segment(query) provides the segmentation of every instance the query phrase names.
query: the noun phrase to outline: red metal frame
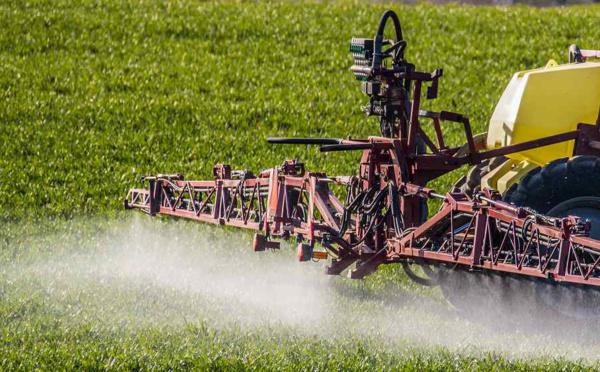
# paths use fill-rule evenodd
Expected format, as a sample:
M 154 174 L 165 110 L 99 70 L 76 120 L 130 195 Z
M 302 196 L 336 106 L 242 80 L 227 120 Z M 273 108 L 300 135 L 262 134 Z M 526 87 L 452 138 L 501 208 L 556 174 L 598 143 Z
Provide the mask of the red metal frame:
M 383 80 L 402 79 L 412 84 L 409 117 L 400 123 L 393 137 L 371 137 L 363 140 L 297 139 L 272 142 L 321 144 L 321 151 L 362 151 L 357 176 L 329 177 L 322 173 L 307 173 L 301 163 L 290 161 L 255 176 L 249 172 L 232 172 L 230 166 L 218 165 L 214 168 L 214 181 L 186 181 L 179 175 L 162 175 L 144 178 L 145 187 L 130 190 L 125 201 L 125 207 L 142 209 L 152 215 L 164 215 L 186 218 L 208 223 L 233 226 L 257 231 L 253 245 L 255 250 L 279 247 L 274 238 L 297 238 L 299 260 L 330 258 L 327 273 L 338 274 L 354 265 L 349 272 L 350 277 L 361 278 L 375 270 L 380 264 L 413 261 L 431 264 L 454 265 L 474 270 L 489 270 L 559 282 L 600 286 L 600 242 L 587 237 L 590 224 L 575 217 L 553 218 L 503 202 L 491 190 L 485 190 L 472 197 L 455 193 L 441 195 L 425 187 L 428 182 L 465 164 L 476 164 L 486 159 L 570 140 L 575 140 L 574 155 L 585 154 L 600 155 L 600 132 L 597 124 L 580 124 L 577 130 L 485 152 L 476 147 L 468 118 L 457 113 L 420 110 L 422 86 L 429 83 L 436 92 L 440 69 L 433 73 L 355 66 L 352 70 L 368 77 L 376 73 Z M 459 123 L 464 129 L 466 146 L 449 148 L 443 138 L 443 126 Z M 432 199 L 442 200 L 442 208 L 428 220 L 424 219 L 426 202 Z M 333 194 L 330 185 L 342 185 L 347 190 L 344 203 Z M 421 125 L 421 119 L 432 120 L 435 137 L 431 139 Z M 428 148 L 427 152 L 417 151 L 420 143 Z M 317 242 L 326 251 L 315 251 Z
M 298 163 L 287 162 L 283 166 L 264 171 L 257 177 L 245 175 L 238 179 L 217 177 L 214 181 L 184 181 L 181 176 L 162 176 L 146 178 L 148 188 L 129 190 L 125 205 L 129 208 L 139 208 L 153 215 L 158 214 L 186 218 L 214 224 L 234 226 L 263 232 L 255 236 L 254 249 L 278 248 L 278 243 L 271 239 L 296 237 L 299 243 L 299 254 L 302 259 L 326 256 L 313 251 L 316 243 L 320 243 L 332 259 L 327 269 L 328 274 L 338 274 L 356 263 L 349 276 L 353 278 L 361 278 L 375 270 L 380 264 L 415 260 L 432 264 L 451 264 L 473 269 L 489 270 L 547 279 L 553 281 L 600 286 L 600 242 L 586 236 L 590 226 L 576 217 L 554 218 L 539 215 L 533 211 L 502 202 L 496 194 L 486 190 L 472 200 L 462 194 L 437 195 L 433 190 L 414 184 L 400 182 L 397 188 L 398 200 L 443 199 L 442 209 L 424 223 L 408 227 L 405 221 L 399 230 L 393 223 L 393 207 L 388 190 L 394 186 L 392 180 L 372 190 L 385 193 L 385 206 L 371 216 L 378 227 L 366 237 L 362 214 L 355 214 L 346 230 L 341 234 L 342 216 L 347 208 L 329 189 L 329 183 L 361 187 L 358 177 L 329 177 L 321 173 L 288 172 L 287 168 L 298 169 Z M 390 164 L 382 164 L 368 149 L 369 157 L 377 162 L 362 164 L 363 177 L 378 166 L 383 169 Z M 404 204 L 405 211 L 411 209 L 411 202 Z

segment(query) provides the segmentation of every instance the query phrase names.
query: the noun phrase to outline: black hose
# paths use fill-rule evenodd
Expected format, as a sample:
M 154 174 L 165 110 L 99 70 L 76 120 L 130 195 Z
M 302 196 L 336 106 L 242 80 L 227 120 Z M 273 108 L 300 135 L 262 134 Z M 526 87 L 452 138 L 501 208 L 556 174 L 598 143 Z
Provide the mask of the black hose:
M 390 204 L 391 208 L 393 222 L 397 237 L 401 234 L 404 229 L 404 223 L 401 212 L 400 207 L 398 203 L 398 189 L 394 184 L 390 182 L 388 187 L 389 191 Z
M 403 41 L 403 38 L 401 26 L 399 19 L 396 13 L 391 10 L 387 10 L 382 16 L 378 27 L 377 32 L 374 38 L 374 53 L 373 57 L 372 68 L 375 69 L 379 68 L 383 59 L 382 50 L 383 39 L 383 35 L 387 21 L 390 17 L 394 25 L 396 36 L 396 41 Z
M 355 247 L 363 243 L 372 231 L 378 228 L 384 223 L 386 218 L 390 211 L 388 210 L 379 223 L 375 226 L 374 222 L 376 221 L 376 216 L 371 220 L 367 229 L 364 233 L 363 236 L 358 242 L 351 244 L 351 247 Z
M 338 233 L 338 237 L 341 238 L 345 233 L 348 227 L 351 216 L 351 214 L 355 212 L 360 204 L 362 204 L 364 197 L 372 190 L 366 191 L 368 192 L 363 191 L 359 192 L 354 198 L 354 190 L 356 186 L 357 180 L 353 180 L 348 186 L 347 190 L 346 203 L 343 214 L 340 229 Z
M 342 221 L 340 229 L 338 233 L 338 237 L 342 237 L 345 233 L 348 227 L 351 216 L 352 213 L 357 209 L 356 206 L 357 206 L 359 202 L 361 202 L 365 195 L 364 193 L 360 193 L 344 210 L 342 218 Z
M 362 208 L 362 212 L 368 214 L 372 214 L 377 207 L 378 210 L 378 207 L 381 203 L 384 197 L 385 197 L 386 189 L 381 189 L 374 198 L 371 202 L 370 204 L 363 204 Z
M 340 144 L 341 139 L 326 138 L 278 138 L 270 137 L 266 140 L 270 143 L 275 144 L 296 144 L 317 145 L 329 145 Z

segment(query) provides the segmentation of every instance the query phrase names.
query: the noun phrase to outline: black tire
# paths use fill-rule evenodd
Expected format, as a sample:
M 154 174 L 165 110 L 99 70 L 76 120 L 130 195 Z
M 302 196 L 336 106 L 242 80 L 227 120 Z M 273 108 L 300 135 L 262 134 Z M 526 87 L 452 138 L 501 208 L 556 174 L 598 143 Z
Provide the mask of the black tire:
M 554 212 L 565 208 L 573 210 L 580 207 L 581 202 L 588 206 L 593 205 L 589 198 L 600 197 L 600 158 L 593 156 L 578 156 L 572 158 L 558 159 L 542 167 L 535 168 L 522 178 L 520 183 L 508 190 L 504 199 L 519 206 L 526 206 L 532 208 L 541 213 Z M 497 316 L 503 315 L 495 313 L 494 308 L 507 309 L 499 288 L 505 289 L 509 287 L 501 285 L 492 287 L 482 281 L 482 286 L 475 288 L 472 283 L 466 285 L 460 272 L 448 271 L 440 282 L 444 295 L 460 312 L 473 317 L 479 317 L 488 313 Z M 556 286 L 549 289 L 545 283 L 536 283 L 537 291 L 524 297 L 535 298 L 538 304 L 543 308 L 547 307 L 547 298 L 552 298 L 555 302 L 560 303 L 560 307 L 551 313 L 564 316 L 572 313 L 588 315 L 594 313 L 588 308 L 568 308 L 569 303 L 563 304 L 555 297 L 562 295 L 562 286 Z M 482 176 L 502 163 L 498 160 L 482 163 L 472 168 L 457 187 L 463 192 L 469 195 L 479 190 Z M 470 306 L 476 298 L 483 298 L 484 294 L 489 297 L 485 306 L 474 307 Z M 530 290 L 526 285 L 518 291 Z M 543 310 L 538 309 L 533 313 L 537 314 Z M 600 215 L 600 201 L 597 205 Z M 490 297 L 490 293 L 496 295 Z M 548 307 L 547 311 L 553 310 Z
M 535 299 L 532 303 L 532 287 L 526 283 L 526 280 L 486 271 L 480 272 L 470 272 L 465 270 L 447 266 L 440 266 L 438 278 L 443 296 L 457 311 L 460 316 L 490 325 L 499 324 L 507 324 L 514 325 L 521 322 L 525 324 L 531 320 L 526 310 L 528 305 L 535 304 Z
M 559 204 L 568 200 L 580 197 L 600 197 L 600 157 L 586 155 L 559 159 L 553 161 L 542 167 L 535 168 L 525 175 L 518 184 L 511 187 L 503 199 L 518 206 L 530 207 L 540 213 L 546 213 Z
M 530 207 L 540 213 L 558 217 L 563 217 L 569 215 L 575 215 L 586 218 L 592 221 L 591 238 L 600 239 L 600 157 L 586 155 L 555 160 L 542 167 L 535 168 L 525 175 L 518 184 L 510 188 L 503 199 L 518 206 Z M 570 320 L 583 319 L 597 319 L 600 315 L 597 307 L 600 302 L 600 292 L 591 289 L 557 283 L 539 283 L 536 287 L 536 297 L 540 305 L 555 316 L 560 316 Z M 580 297 L 585 297 L 586 301 L 582 301 Z
M 468 171 L 467 175 L 460 178 L 454 185 L 459 191 L 471 197 L 476 192 L 480 191 L 481 187 L 481 180 L 483 176 L 499 166 L 507 160 L 505 157 L 502 156 L 482 161 L 481 163 L 474 166 Z

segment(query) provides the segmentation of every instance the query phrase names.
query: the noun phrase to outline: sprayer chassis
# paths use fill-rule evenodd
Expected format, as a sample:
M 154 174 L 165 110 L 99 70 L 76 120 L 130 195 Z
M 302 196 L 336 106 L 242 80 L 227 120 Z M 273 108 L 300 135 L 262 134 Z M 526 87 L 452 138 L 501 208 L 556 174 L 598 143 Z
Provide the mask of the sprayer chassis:
M 597 126 L 581 124 L 577 131 L 536 141 L 460 157 L 447 155 L 457 150 L 438 150 L 437 154 L 407 156 L 399 139 L 374 137 L 364 141 L 345 141 L 324 150 L 363 149 L 359 176 L 329 177 L 322 173 L 306 173 L 302 164 L 291 161 L 262 172 L 256 178 L 248 172 L 239 173 L 240 179 L 233 179 L 228 165 L 217 165 L 214 169 L 215 179 L 210 181 L 185 181 L 181 175 L 145 177 L 148 188 L 130 190 L 125 203 L 126 208 L 139 208 L 151 214 L 181 217 L 219 225 L 226 225 L 256 230 L 253 246 L 256 251 L 280 247 L 276 239 L 297 238 L 299 260 L 331 258 L 326 270 L 328 274 L 339 274 L 348 268 L 350 278 L 362 278 L 384 263 L 411 262 L 459 266 L 471 270 L 490 270 L 560 282 L 600 286 L 600 242 L 586 237 L 590 225 L 576 217 L 552 218 L 500 201 L 499 195 L 487 189 L 471 198 L 459 193 L 439 194 L 418 184 L 401 180 L 407 175 L 423 183 L 475 159 L 482 159 L 566 139 L 578 139 L 576 149 L 583 150 L 583 136 L 597 130 Z M 331 184 L 353 187 L 383 201 L 368 217 L 360 212 L 352 213 L 344 229 L 344 213 L 353 207 L 338 199 L 329 188 Z M 441 209 L 422 224 L 422 200 L 442 200 Z M 316 242 L 324 248 L 324 253 L 314 250 Z
M 181 175 L 143 177 L 144 188 L 130 190 L 125 201 L 125 208 L 138 208 L 152 215 L 166 215 L 256 230 L 253 247 L 257 251 L 279 247 L 278 239 L 297 238 L 299 260 L 328 259 L 327 274 L 339 274 L 347 269 L 351 278 L 362 278 L 382 264 L 400 262 L 497 272 L 548 281 L 600 287 L 600 241 L 588 238 L 590 223 L 577 217 L 553 218 L 503 202 L 493 190 L 484 190 L 471 197 L 453 192 L 441 195 L 425 187 L 428 182 L 466 164 L 476 165 L 487 159 L 566 141 L 575 141 L 573 155 L 600 155 L 600 118 L 596 124 L 579 124 L 576 130 L 501 148 L 484 151 L 474 140 L 468 118 L 457 113 L 420 110 L 422 89 L 427 83 L 427 99 L 436 98 L 441 69 L 430 73 L 417 71 L 403 58 L 404 42 L 397 16 L 390 10 L 384 14 L 373 42 L 375 46 L 371 62 L 358 55 L 352 70 L 358 78 L 366 78 L 366 92 L 371 98 L 370 114 L 381 115 L 382 136 L 359 140 L 355 139 L 287 138 L 269 139 L 271 143 L 320 145 L 321 151 L 362 151 L 357 176 L 329 177 L 322 173 L 306 173 L 302 163 L 290 161 L 256 175 L 246 171 L 232 172 L 230 166 L 218 165 L 214 168 L 214 181 L 185 181 Z M 444 140 L 443 125 L 458 125 L 464 127 L 465 146 L 449 147 Z M 393 19 L 398 41 L 382 41 L 383 30 L 388 19 Z M 427 220 L 426 201 L 438 199 L 442 205 L 438 212 Z M 340 185 L 348 191 L 344 202 L 334 195 L 332 185 Z M 368 39 L 353 39 L 355 49 L 369 57 L 361 45 L 372 45 Z M 431 139 L 420 120 L 431 123 Z M 384 67 L 382 60 L 393 57 L 392 67 Z M 393 110 L 407 111 L 400 116 Z M 381 45 L 391 45 L 385 52 Z

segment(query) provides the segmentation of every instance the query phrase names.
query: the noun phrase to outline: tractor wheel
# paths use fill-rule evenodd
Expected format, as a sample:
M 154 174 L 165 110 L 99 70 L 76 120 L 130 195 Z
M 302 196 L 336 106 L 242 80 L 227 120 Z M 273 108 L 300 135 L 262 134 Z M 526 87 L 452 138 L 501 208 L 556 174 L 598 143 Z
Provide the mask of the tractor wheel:
M 500 293 L 497 287 L 492 286 L 487 280 L 483 280 L 476 283 L 470 283 L 472 273 L 466 273 L 461 270 L 455 270 L 445 267 L 436 267 L 435 271 L 435 275 L 430 275 L 440 287 L 443 294 L 447 301 L 461 314 L 467 317 L 475 317 L 479 318 L 482 314 L 491 313 L 493 309 L 498 309 L 502 301 L 499 297 Z M 471 168 L 466 175 L 462 177 L 454 184 L 454 188 L 470 197 L 481 189 L 481 180 L 483 176 L 499 166 L 507 160 L 504 156 L 494 158 L 485 160 Z M 480 300 L 481 298 L 487 298 L 484 307 Z
M 536 318 L 535 314 L 531 313 L 531 308 L 535 307 L 537 303 L 532 286 L 529 280 L 521 278 L 516 278 L 493 272 L 472 272 L 450 266 L 440 266 L 438 273 L 438 279 L 443 296 L 461 317 L 476 321 L 490 326 L 511 327 L 534 325 Z
M 600 239 L 600 157 L 586 155 L 554 160 L 545 166 L 533 169 L 522 178 L 520 182 L 509 189 L 504 198 L 507 201 L 516 205 L 529 207 L 541 213 L 556 217 L 561 217 L 572 215 L 589 219 L 592 223 L 592 229 L 590 235 L 596 239 Z
M 458 189 L 463 193 L 470 196 L 481 189 L 481 180 L 483 176 L 499 166 L 507 160 L 505 157 L 502 156 L 482 161 L 481 163 L 474 166 L 468 171 L 467 175 L 460 178 L 453 186 Z
M 590 236 L 596 239 L 600 239 L 600 157 L 592 156 L 577 156 L 572 158 L 557 159 L 542 167 L 536 168 L 525 175 L 518 184 L 510 188 L 503 199 L 516 205 L 529 207 L 541 213 L 556 217 L 564 217 L 570 215 L 586 218 L 592 222 Z M 555 313 L 569 319 L 598 319 L 600 312 L 597 307 L 600 302 L 600 291 L 592 289 L 557 283 L 539 283 L 536 287 L 536 296 L 540 304 Z

